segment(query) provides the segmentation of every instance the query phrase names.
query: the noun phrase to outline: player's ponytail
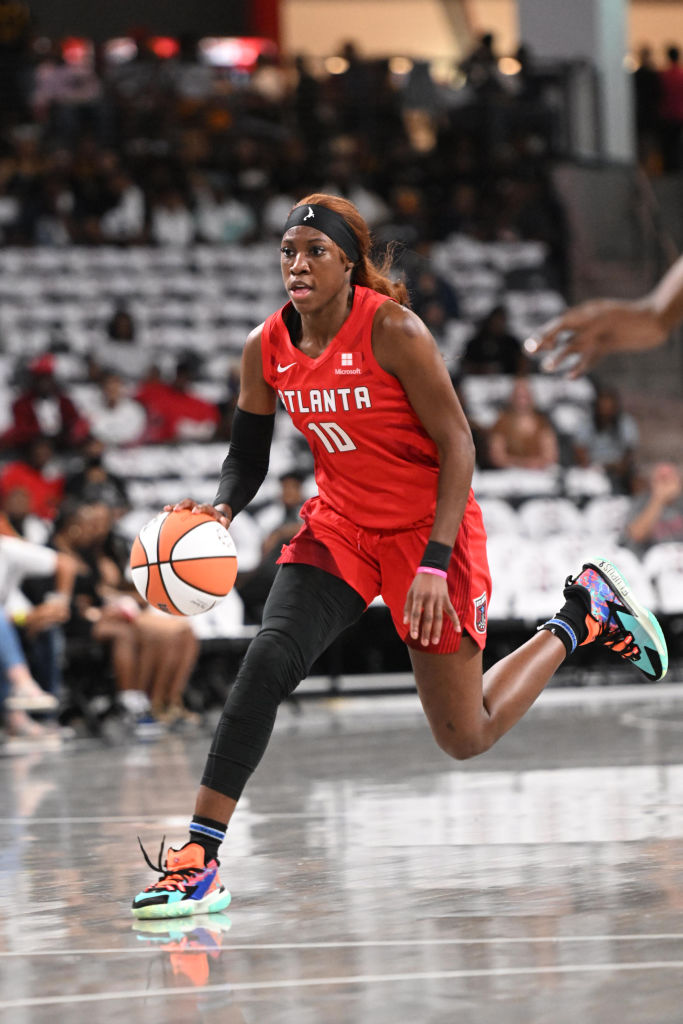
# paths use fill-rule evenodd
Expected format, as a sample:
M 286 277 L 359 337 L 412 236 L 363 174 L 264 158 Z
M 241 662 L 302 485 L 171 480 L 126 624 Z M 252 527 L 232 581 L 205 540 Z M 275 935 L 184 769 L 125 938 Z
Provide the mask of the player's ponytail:
M 410 305 L 409 293 L 403 282 L 393 280 L 389 277 L 393 254 L 391 245 L 380 265 L 376 265 L 371 258 L 371 238 L 368 225 L 353 203 L 341 197 L 324 194 L 314 193 L 303 198 L 293 209 L 305 205 L 322 206 L 332 211 L 344 219 L 355 237 L 358 246 L 359 256 L 355 263 L 351 278 L 352 283 L 370 288 L 393 299 L 406 306 Z

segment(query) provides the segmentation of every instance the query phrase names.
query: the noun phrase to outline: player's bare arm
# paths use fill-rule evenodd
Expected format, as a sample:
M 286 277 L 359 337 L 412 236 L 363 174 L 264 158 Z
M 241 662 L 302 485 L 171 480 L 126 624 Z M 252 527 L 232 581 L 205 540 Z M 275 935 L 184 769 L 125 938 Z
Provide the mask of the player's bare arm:
M 393 303 L 385 303 L 377 313 L 373 329 L 373 351 L 380 365 L 400 381 L 412 406 L 425 429 L 437 446 L 440 465 L 435 522 L 429 539 L 453 547 L 469 494 L 475 459 L 474 446 L 470 429 L 435 341 L 422 321 L 410 311 Z M 412 584 L 407 597 L 404 618 L 414 640 L 419 636 L 423 644 L 439 643 L 444 613 L 459 630 L 460 625 L 449 598 L 446 581 L 436 576 L 419 573 Z

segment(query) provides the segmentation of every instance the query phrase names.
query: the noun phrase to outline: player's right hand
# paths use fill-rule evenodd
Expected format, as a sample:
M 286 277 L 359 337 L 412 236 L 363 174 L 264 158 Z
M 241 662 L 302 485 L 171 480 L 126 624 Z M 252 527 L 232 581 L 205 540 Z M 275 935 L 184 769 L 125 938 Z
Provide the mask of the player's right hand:
M 166 505 L 163 510 L 167 512 L 189 510 L 196 514 L 204 513 L 211 516 L 227 529 L 229 528 L 232 517 L 227 509 L 229 508 L 224 505 L 216 506 L 206 503 L 199 503 L 189 498 L 185 498 L 173 505 Z

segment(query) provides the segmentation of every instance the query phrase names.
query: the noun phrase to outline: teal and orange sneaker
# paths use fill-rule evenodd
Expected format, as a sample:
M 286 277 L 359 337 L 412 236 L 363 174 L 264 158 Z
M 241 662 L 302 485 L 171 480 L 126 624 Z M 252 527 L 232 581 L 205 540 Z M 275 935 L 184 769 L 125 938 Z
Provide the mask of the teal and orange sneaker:
M 219 861 L 211 860 L 205 865 L 205 851 L 199 844 L 190 842 L 178 849 L 171 848 L 167 850 L 165 864 L 162 868 L 164 839 L 161 844 L 157 866 L 152 863 L 141 842 L 138 838 L 143 855 L 150 868 L 161 876 L 155 883 L 136 895 L 132 904 L 132 914 L 140 919 L 175 918 L 224 910 L 230 903 L 231 895 L 220 882 L 218 875 Z
M 587 635 L 578 646 L 595 643 L 603 645 L 636 667 L 651 681 L 662 680 L 668 669 L 668 654 L 666 642 L 659 624 L 653 613 L 638 603 L 622 573 L 610 562 L 602 557 L 584 564 L 581 573 L 574 578 L 568 577 L 564 591 L 565 598 L 575 595 L 581 599 L 586 608 L 585 623 Z

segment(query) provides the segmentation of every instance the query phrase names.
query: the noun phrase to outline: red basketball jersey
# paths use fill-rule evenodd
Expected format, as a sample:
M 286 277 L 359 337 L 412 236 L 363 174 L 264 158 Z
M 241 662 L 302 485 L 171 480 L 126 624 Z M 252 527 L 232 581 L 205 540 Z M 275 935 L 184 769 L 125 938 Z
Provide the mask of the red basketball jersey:
M 418 419 L 399 381 L 380 367 L 373 354 L 371 340 L 374 315 L 381 304 L 391 300 L 371 289 L 355 286 L 351 311 L 339 332 L 318 358 L 309 357 L 292 343 L 283 315 L 290 303 L 266 319 L 262 333 L 262 357 L 264 378 L 278 393 L 296 428 L 303 434 L 313 451 L 316 481 L 321 498 L 336 512 L 363 527 L 382 530 L 406 528 L 435 515 L 439 463 L 437 448 Z

